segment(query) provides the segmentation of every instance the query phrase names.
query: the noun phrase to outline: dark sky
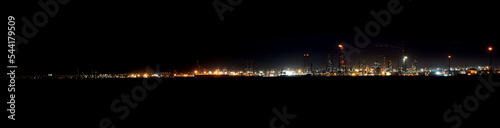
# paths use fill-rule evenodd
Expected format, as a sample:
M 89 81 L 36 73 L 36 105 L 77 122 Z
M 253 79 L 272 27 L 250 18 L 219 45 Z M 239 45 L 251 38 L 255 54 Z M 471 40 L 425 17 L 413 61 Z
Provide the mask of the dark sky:
M 389 0 L 377 1 L 362 1 L 358 0 L 342 1 L 333 1 L 245 0 L 232 11 L 224 14 L 225 20 L 221 22 L 212 4 L 214 0 L 194 1 L 146 1 L 134 2 L 114 0 L 104 1 L 91 0 L 81 1 L 74 0 L 65 5 L 61 5 L 56 16 L 50 18 L 46 26 L 40 28 L 36 36 L 30 39 L 28 44 L 20 45 L 17 57 L 19 68 L 25 73 L 40 73 L 55 72 L 74 73 L 76 69 L 85 70 L 92 68 L 105 72 L 126 72 L 142 70 L 146 65 L 161 64 L 162 70 L 176 69 L 181 71 L 195 69 L 197 59 L 204 68 L 222 67 L 235 68 L 246 66 L 246 60 L 253 60 L 255 70 L 283 67 L 297 68 L 302 67 L 302 54 L 307 51 L 314 66 L 324 68 L 328 52 L 338 57 L 338 44 L 343 41 L 354 46 L 355 25 L 364 30 L 366 23 L 376 20 L 370 14 L 371 10 L 378 11 L 386 8 Z M 391 21 L 386 28 L 382 26 L 380 34 L 372 38 L 368 47 L 361 49 L 361 53 L 352 56 L 352 62 L 356 64 L 360 59 L 365 59 L 368 65 L 376 60 L 381 61 L 383 56 L 396 61 L 396 48 L 376 48 L 375 45 L 381 44 L 395 46 L 402 43 L 407 52 L 409 60 L 417 60 L 421 67 L 447 67 L 449 54 L 453 56 L 452 66 L 475 65 L 489 65 L 488 54 L 486 50 L 489 45 L 498 48 L 500 22 L 497 7 L 494 1 L 461 1 L 443 0 L 438 2 L 434 0 L 400 0 L 403 11 L 399 14 L 393 14 Z M 8 15 L 15 15 L 19 34 L 23 25 L 21 18 L 25 16 L 31 20 L 34 13 L 42 10 L 35 1 L 15 1 L 16 3 L 9 2 Z M 493 59 L 495 65 L 500 64 L 500 59 Z M 498 58 L 498 49 L 494 54 Z M 226 4 L 227 0 L 219 0 Z

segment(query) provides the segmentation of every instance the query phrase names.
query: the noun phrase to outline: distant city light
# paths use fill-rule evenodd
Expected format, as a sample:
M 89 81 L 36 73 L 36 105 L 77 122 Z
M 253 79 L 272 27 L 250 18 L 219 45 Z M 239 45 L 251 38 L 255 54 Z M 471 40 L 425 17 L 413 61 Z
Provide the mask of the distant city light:
M 216 78 L 223 77 L 221 78 L 238 76 L 251 77 L 278 77 L 282 76 L 293 77 L 338 76 L 354 76 L 352 77 L 361 76 L 461 76 L 470 75 L 499 74 L 498 67 L 495 71 L 495 67 L 491 63 L 493 46 L 488 46 L 488 52 L 490 56 L 490 65 L 459 66 L 451 67 L 451 54 L 448 55 L 449 60 L 448 67 L 429 67 L 421 68 L 417 67 L 417 62 L 415 59 L 415 63 L 411 64 L 411 68 L 407 66 L 406 60 L 408 60 L 407 54 L 397 54 L 402 55 L 403 63 L 401 67 L 399 63 L 401 56 L 397 56 L 398 60 L 398 67 L 393 67 L 390 59 L 387 65 L 384 57 L 384 66 L 377 60 L 375 61 L 375 65 L 373 66 L 366 64 L 364 59 L 362 59 L 364 64 L 358 63 L 358 65 L 354 64 L 351 64 L 340 56 L 339 64 L 339 68 L 330 68 L 328 71 L 328 67 L 323 69 L 301 68 L 294 68 L 284 67 L 272 69 L 262 69 L 256 70 L 251 67 L 243 69 L 238 69 L 228 70 L 227 68 L 221 69 L 218 68 L 214 69 L 202 69 L 199 65 L 197 70 L 184 72 L 178 72 L 176 71 L 172 72 L 148 73 L 131 73 L 109 74 L 103 74 L 105 73 L 98 74 L 97 71 L 92 71 L 88 73 L 78 72 L 78 75 L 71 75 L 50 74 L 38 76 L 31 76 L 28 78 L 37 79 L 41 77 L 58 79 L 103 78 L 165 78 L 188 77 L 214 77 Z M 341 54 L 343 50 L 343 45 L 339 43 L 338 47 L 341 48 Z M 309 53 L 305 53 L 303 56 L 308 57 Z M 328 61 L 331 65 L 330 53 Z

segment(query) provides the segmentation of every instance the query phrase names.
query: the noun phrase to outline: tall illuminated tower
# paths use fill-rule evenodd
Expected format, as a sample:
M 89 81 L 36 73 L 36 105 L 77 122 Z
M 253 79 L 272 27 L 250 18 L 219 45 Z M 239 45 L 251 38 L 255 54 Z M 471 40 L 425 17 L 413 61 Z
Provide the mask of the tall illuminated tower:
M 306 74 L 309 73 L 309 68 L 310 70 L 309 63 L 309 55 L 310 54 L 306 53 L 304 55 L 304 71 L 302 71 Z
M 331 54 L 328 54 L 327 63 L 326 72 L 329 73 L 333 72 L 333 64 L 331 58 Z
M 345 61 L 343 52 L 344 48 L 343 50 L 343 46 L 344 45 L 340 44 L 337 46 L 340 48 L 339 59 L 339 70 L 342 69 L 342 74 L 344 74 L 345 70 L 345 63 L 344 59 Z

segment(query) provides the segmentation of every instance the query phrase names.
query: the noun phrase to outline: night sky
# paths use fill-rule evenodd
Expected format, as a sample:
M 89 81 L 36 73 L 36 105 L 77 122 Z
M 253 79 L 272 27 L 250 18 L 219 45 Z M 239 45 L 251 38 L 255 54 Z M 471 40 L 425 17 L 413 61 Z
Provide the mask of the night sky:
M 326 64 L 327 54 L 332 53 L 337 64 L 339 50 L 337 45 L 342 42 L 355 46 L 353 39 L 355 34 L 354 27 L 359 26 L 363 31 L 367 22 L 375 21 L 370 11 L 386 10 L 389 0 L 377 1 L 362 1 L 358 0 L 342 1 L 333 1 L 246 0 L 234 7 L 234 11 L 224 13 L 224 22 L 220 20 L 212 4 L 214 0 L 194 1 L 145 1 L 135 2 L 111 0 L 105 2 L 94 0 L 78 1 L 74 0 L 62 6 L 56 16 L 49 19 L 48 24 L 40 29 L 37 35 L 30 39 L 29 43 L 20 45 L 16 58 L 21 72 L 30 73 L 76 73 L 77 68 L 84 71 L 94 69 L 104 72 L 131 72 L 143 70 L 145 66 L 159 63 L 164 70 L 190 71 L 196 69 L 196 60 L 200 60 L 201 67 L 209 69 L 219 67 L 236 68 L 243 69 L 248 59 L 253 61 L 254 69 L 286 68 L 302 68 L 302 54 L 306 52 L 310 54 L 310 58 L 314 68 L 324 68 Z M 452 55 L 452 66 L 473 66 L 489 64 L 487 46 L 494 46 L 494 65 L 500 66 L 500 60 L 498 56 L 500 28 L 498 14 L 498 5 L 493 1 L 466 1 L 400 0 L 403 9 L 401 13 L 392 15 L 392 20 L 386 27 L 382 27 L 380 34 L 372 38 L 368 47 L 361 49 L 361 53 L 351 56 L 353 64 L 357 66 L 358 61 L 365 59 L 366 63 L 372 65 L 375 60 L 382 61 L 382 55 L 396 63 L 396 48 L 377 48 L 376 45 L 400 46 L 402 43 L 407 52 L 409 60 L 417 60 L 420 67 L 444 67 L 448 65 L 447 55 Z M 20 34 L 23 23 L 21 19 L 24 15 L 30 20 L 35 12 L 42 10 L 35 1 L 9 1 L 13 5 L 7 14 L 16 16 L 18 30 Z M 219 0 L 226 4 L 227 0 Z

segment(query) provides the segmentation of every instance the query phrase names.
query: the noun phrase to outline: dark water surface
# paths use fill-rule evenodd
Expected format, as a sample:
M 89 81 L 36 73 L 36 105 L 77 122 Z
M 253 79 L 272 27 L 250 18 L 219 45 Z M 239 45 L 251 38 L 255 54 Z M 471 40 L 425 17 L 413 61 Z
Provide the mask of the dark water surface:
M 16 87 L 16 119 L 19 126 L 61 127 L 84 128 L 99 128 L 100 121 L 104 118 L 108 118 L 116 128 L 135 127 L 232 127 L 271 128 L 272 120 L 277 128 L 320 127 L 398 127 L 443 128 L 453 126 L 456 122 L 446 123 L 443 119 L 443 113 L 455 104 L 463 104 L 464 99 L 470 95 L 474 96 L 476 87 L 481 83 L 476 76 L 464 76 L 462 77 L 319 77 L 285 78 L 188 78 L 163 79 L 160 85 L 151 90 L 147 90 L 143 101 L 138 102 L 131 98 L 129 99 L 138 106 L 134 109 L 124 103 L 117 103 L 115 107 L 127 107 L 130 113 L 123 121 L 118 118 L 123 115 L 123 111 L 113 112 L 111 103 L 116 99 L 121 100 L 121 94 L 130 95 L 132 90 L 143 88 L 143 79 L 112 79 L 18 80 Z M 480 100 L 477 110 L 471 113 L 470 117 L 462 120 L 461 128 L 490 128 L 500 126 L 497 122 L 500 118 L 498 90 L 485 100 Z M 289 118 L 287 126 L 272 110 L 276 108 L 281 114 L 285 105 L 287 114 L 296 115 L 293 119 Z M 499 76 L 494 76 L 493 81 L 500 81 Z M 136 96 L 144 96 L 139 92 Z M 450 117 L 459 115 L 452 113 Z M 155 81 L 150 79 L 150 84 Z

